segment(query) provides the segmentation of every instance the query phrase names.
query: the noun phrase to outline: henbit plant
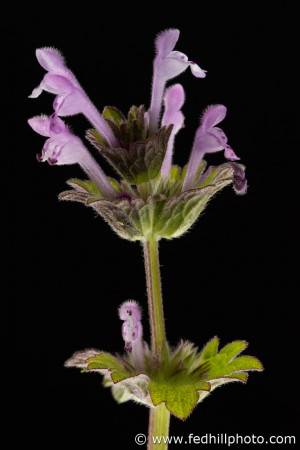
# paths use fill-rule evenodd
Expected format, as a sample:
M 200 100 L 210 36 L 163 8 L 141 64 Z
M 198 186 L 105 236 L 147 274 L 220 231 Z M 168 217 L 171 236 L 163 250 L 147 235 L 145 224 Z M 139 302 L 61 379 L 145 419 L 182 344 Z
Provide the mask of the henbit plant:
M 123 322 L 122 335 L 125 342 L 125 353 L 113 355 L 103 351 L 88 349 L 75 354 L 65 363 L 66 367 L 78 367 L 84 372 L 95 371 L 103 375 L 103 385 L 111 387 L 114 398 L 121 403 L 131 399 L 150 408 L 148 450 L 154 447 L 153 437 L 168 436 L 170 413 L 181 419 L 186 419 L 198 403 L 218 386 L 235 381 L 246 382 L 249 370 L 262 370 L 262 365 L 255 357 L 238 355 L 248 346 L 245 341 L 235 341 L 218 350 L 219 341 L 216 336 L 199 351 L 191 342 L 183 341 L 175 348 L 170 347 L 166 338 L 161 287 L 158 245 L 159 239 L 171 239 L 183 235 L 195 222 L 211 198 L 224 187 L 231 184 L 237 194 L 246 194 L 245 166 L 234 161 L 240 160 L 228 144 L 226 134 L 217 125 L 226 117 L 226 106 L 213 104 L 205 109 L 196 132 L 188 163 L 182 168 L 171 163 L 175 137 L 184 124 L 184 117 L 181 108 L 185 99 L 184 89 L 179 83 L 166 88 L 166 83 L 189 68 L 195 77 L 205 78 L 206 72 L 182 53 L 174 50 L 180 30 L 168 29 L 157 36 L 150 108 L 132 106 L 127 117 L 115 107 L 106 106 L 101 115 L 92 103 L 73 74 L 67 67 L 61 53 L 53 48 L 41 48 L 36 51 L 37 60 L 47 72 L 42 81 L 33 91 L 30 97 L 36 99 L 44 90 L 56 95 L 53 106 L 55 112 L 50 116 L 38 116 L 27 121 L 34 130 L 47 138 L 38 161 L 48 161 L 50 165 L 79 164 L 88 176 L 88 180 L 70 179 L 67 184 L 73 189 L 61 193 L 59 199 L 80 202 L 96 210 L 119 236 L 131 241 L 139 241 L 143 244 L 151 335 L 151 346 L 143 341 L 140 306 L 134 300 L 127 301 L 120 306 L 119 315 Z M 80 138 L 74 135 L 60 117 L 83 113 L 94 128 L 87 130 L 86 137 L 99 151 L 115 170 L 119 179 L 108 178 Z M 227 161 L 220 165 L 207 167 L 204 155 L 222 150 Z M 161 442 L 156 448 L 167 448 L 167 443 Z

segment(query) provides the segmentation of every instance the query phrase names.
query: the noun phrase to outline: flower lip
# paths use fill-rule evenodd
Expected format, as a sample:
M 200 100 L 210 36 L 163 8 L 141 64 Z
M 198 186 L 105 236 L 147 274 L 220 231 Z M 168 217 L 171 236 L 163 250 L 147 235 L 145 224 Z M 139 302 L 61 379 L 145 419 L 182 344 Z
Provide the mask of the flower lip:
M 174 49 L 180 34 L 179 30 L 175 29 L 168 29 L 159 34 L 156 40 L 156 56 L 154 60 L 154 64 L 152 90 L 149 118 L 149 128 L 151 133 L 153 133 L 157 130 L 165 85 L 167 81 L 177 76 L 183 72 L 189 67 L 196 78 L 204 78 L 206 75 L 206 71 L 202 69 L 193 61 L 189 61 L 188 57 L 183 53 Z
M 200 125 L 196 133 L 195 138 L 188 165 L 188 167 L 182 189 L 183 191 L 190 188 L 194 183 L 198 168 L 205 154 L 209 153 L 213 153 L 224 150 L 224 154 L 225 158 L 234 161 L 241 159 L 234 153 L 232 148 L 227 143 L 228 139 L 222 129 L 215 126 L 225 118 L 227 110 L 224 105 L 212 105 L 207 107 L 201 118 Z
M 44 47 L 36 50 L 36 56 L 39 63 L 45 70 L 50 71 L 59 69 L 64 70 L 65 66 L 65 60 L 63 56 L 60 51 L 53 47 Z
M 155 43 L 156 49 L 157 54 L 161 56 L 162 57 L 166 57 L 174 48 L 179 38 L 180 32 L 178 29 L 168 29 L 161 32 L 157 35 Z
M 40 64 L 47 72 L 40 83 L 32 92 L 29 98 L 36 98 L 44 91 L 51 93 L 56 95 L 53 106 L 56 113 L 61 116 L 71 116 L 79 113 L 83 113 L 96 129 L 112 147 L 118 146 L 118 141 L 102 116 L 96 108 L 91 102 L 79 83 L 73 73 L 65 64 L 64 58 L 57 49 L 49 47 L 45 47 L 36 50 L 36 56 Z

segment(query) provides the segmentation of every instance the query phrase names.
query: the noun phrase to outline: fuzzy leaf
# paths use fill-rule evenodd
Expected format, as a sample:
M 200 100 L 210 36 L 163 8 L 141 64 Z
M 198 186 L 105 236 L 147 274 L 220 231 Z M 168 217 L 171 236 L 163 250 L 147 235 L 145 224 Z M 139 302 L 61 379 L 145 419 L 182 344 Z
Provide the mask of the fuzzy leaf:
M 102 116 L 106 119 L 112 120 L 115 125 L 116 125 L 119 130 L 120 128 L 120 124 L 126 121 L 126 119 L 122 112 L 117 109 L 116 107 L 112 107 L 106 106 L 103 111 Z
M 133 374 L 124 367 L 124 365 L 120 363 L 117 358 L 109 354 L 105 353 L 100 353 L 86 360 L 87 366 L 87 371 L 99 371 L 104 374 L 108 371 L 110 372 L 110 375 L 113 382 L 116 383 L 127 378 Z
M 117 360 L 117 358 L 107 353 L 99 353 L 96 355 L 88 358 L 86 361 L 88 364 L 88 370 L 91 363 L 95 365 L 90 368 L 95 368 L 104 369 L 102 368 L 118 371 L 122 371 L 124 368 L 122 364 Z
M 192 411 L 198 402 L 199 400 L 199 391 L 210 391 L 210 383 L 203 381 L 192 382 L 189 378 L 186 383 L 162 383 L 151 381 L 148 386 L 153 403 L 156 406 L 164 402 L 167 409 L 176 416 L 181 419 L 185 419 Z
M 226 355 L 226 359 L 228 363 L 229 362 L 246 348 L 248 344 L 244 341 L 235 341 L 229 344 L 228 344 L 221 349 L 219 353 L 221 355 Z
M 205 361 L 214 357 L 217 353 L 218 352 L 219 340 L 217 337 L 215 337 L 209 341 L 202 350 L 201 353 L 199 360 L 200 364 L 201 363 Z
M 141 240 L 144 238 L 139 229 L 135 225 L 129 216 L 124 210 L 124 203 L 130 203 L 126 200 L 116 202 L 112 202 L 105 200 L 101 200 L 97 201 L 93 200 L 94 201 L 89 202 L 89 206 L 92 206 L 104 219 L 119 236 L 128 240 Z
M 248 356 L 244 356 L 234 359 L 228 364 L 228 358 L 226 354 L 220 354 L 220 353 L 210 361 L 210 369 L 208 374 L 205 378 L 209 380 L 211 379 L 218 378 L 229 375 L 237 371 L 259 370 L 263 370 L 262 364 L 255 358 Z
M 145 139 L 146 133 L 141 123 L 138 119 L 134 119 L 126 126 L 123 122 L 120 126 L 120 131 L 121 135 L 117 137 L 120 143 L 120 148 L 113 148 L 104 145 L 98 139 L 98 134 L 93 130 L 89 130 L 87 134 L 88 139 L 98 148 L 103 155 L 119 174 L 120 176 L 125 178 L 128 183 L 133 184 L 139 184 L 155 178 L 159 173 L 166 152 L 168 140 L 172 129 L 172 124 L 168 128 L 164 127 L 159 130 L 155 136 Z
M 221 181 L 214 185 L 209 185 L 204 188 L 189 190 L 184 192 L 177 197 L 174 196 L 167 201 L 159 218 L 154 225 L 154 232 L 157 239 L 178 237 L 188 230 L 198 217 L 204 208 L 209 199 L 220 189 L 232 181 Z
M 68 190 L 70 191 L 65 191 L 59 194 L 58 198 L 61 200 L 76 201 L 82 203 L 87 204 L 87 200 L 91 198 L 90 194 L 86 193 L 88 192 L 73 190 Z
M 68 182 L 66 183 L 74 189 L 80 192 L 86 192 L 92 195 L 97 198 L 102 198 L 101 192 L 99 190 L 95 183 L 89 180 L 71 179 L 67 181 Z
M 95 371 L 104 375 L 103 385 L 112 388 L 114 398 L 121 404 L 130 399 L 150 407 L 164 403 L 168 410 L 180 419 L 184 419 L 191 413 L 195 406 L 217 387 L 223 384 L 239 381 L 245 383 L 247 379 L 247 370 L 263 370 L 262 364 L 255 358 L 248 356 L 235 357 L 248 346 L 245 341 L 235 341 L 225 346 L 218 352 L 218 339 L 216 336 L 206 344 L 200 353 L 192 342 L 181 341 L 178 347 L 170 352 L 161 362 L 145 346 L 145 367 L 142 373 L 134 368 L 132 360 L 127 356 L 113 355 L 92 349 L 77 353 L 65 363 L 66 367 L 78 367 L 86 372 Z

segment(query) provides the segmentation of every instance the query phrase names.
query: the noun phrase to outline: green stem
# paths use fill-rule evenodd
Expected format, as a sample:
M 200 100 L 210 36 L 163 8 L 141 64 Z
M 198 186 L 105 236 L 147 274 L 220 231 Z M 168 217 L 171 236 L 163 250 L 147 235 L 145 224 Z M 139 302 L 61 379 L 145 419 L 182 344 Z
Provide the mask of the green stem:
M 169 434 L 170 412 L 166 408 L 164 404 L 162 404 L 154 408 L 151 408 L 150 412 L 150 416 L 148 436 L 148 441 L 147 450 L 167 450 L 168 444 L 165 439 L 168 438 Z
M 160 273 L 158 248 L 158 244 L 153 237 L 149 242 L 144 242 L 144 253 L 148 300 L 148 304 L 150 321 L 151 337 L 151 343 L 152 353 L 160 360 L 168 356 L 168 348 L 166 338 L 164 320 Z M 168 437 L 169 432 L 170 414 L 163 403 L 155 407 L 150 409 L 150 413 L 148 437 L 148 450 L 157 449 L 165 450 L 169 445 L 162 439 Z M 160 443 L 154 443 L 153 438 L 161 439 Z
M 159 358 L 166 352 L 167 346 L 165 332 L 163 308 L 161 287 L 158 247 L 158 243 L 153 238 L 148 242 L 144 242 L 144 254 L 148 300 L 148 304 L 150 320 L 151 338 L 151 344 L 152 352 Z

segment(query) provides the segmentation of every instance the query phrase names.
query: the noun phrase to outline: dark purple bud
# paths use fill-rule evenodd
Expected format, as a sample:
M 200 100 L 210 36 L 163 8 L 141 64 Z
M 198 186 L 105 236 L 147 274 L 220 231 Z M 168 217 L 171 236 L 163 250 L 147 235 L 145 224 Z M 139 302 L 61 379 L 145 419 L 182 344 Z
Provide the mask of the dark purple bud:
M 125 192 L 118 194 L 117 199 L 118 200 L 122 200 L 124 199 L 129 201 L 129 203 L 132 199 L 131 195 L 129 193 Z
M 247 189 L 247 178 L 246 180 L 244 169 L 238 164 L 232 163 L 234 169 L 233 186 L 235 192 L 239 195 L 243 195 L 246 193 Z

